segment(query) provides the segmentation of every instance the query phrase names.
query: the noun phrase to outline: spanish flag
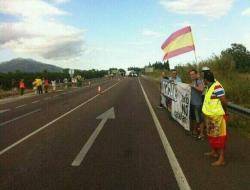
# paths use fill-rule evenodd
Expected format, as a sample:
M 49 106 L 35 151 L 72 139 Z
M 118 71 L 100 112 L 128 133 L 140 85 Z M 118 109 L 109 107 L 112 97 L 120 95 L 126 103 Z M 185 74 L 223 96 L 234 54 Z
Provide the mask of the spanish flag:
M 165 41 L 161 47 L 165 54 L 163 60 L 167 60 L 171 58 L 187 52 L 193 51 L 194 50 L 195 52 L 195 48 L 192 34 L 190 25 L 177 31 L 170 35 L 170 37 Z

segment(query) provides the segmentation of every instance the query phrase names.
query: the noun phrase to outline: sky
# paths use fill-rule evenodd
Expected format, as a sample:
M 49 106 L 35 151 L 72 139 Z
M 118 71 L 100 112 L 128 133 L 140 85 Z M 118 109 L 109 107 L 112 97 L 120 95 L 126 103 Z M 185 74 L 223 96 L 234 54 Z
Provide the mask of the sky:
M 218 55 L 224 49 L 230 47 L 230 43 L 242 43 L 250 50 L 250 0 L 0 0 L 0 62 L 6 61 L 17 57 L 30 58 L 46 63 L 66 68 L 83 69 L 107 69 L 112 67 L 125 69 L 132 66 L 143 67 L 149 63 L 162 60 L 163 54 L 161 47 L 162 43 L 166 40 L 169 35 L 179 29 L 186 26 L 192 26 L 198 61 L 206 59 L 214 55 Z M 190 52 L 169 60 L 172 68 L 178 64 L 184 64 L 188 62 L 194 62 L 194 53 Z

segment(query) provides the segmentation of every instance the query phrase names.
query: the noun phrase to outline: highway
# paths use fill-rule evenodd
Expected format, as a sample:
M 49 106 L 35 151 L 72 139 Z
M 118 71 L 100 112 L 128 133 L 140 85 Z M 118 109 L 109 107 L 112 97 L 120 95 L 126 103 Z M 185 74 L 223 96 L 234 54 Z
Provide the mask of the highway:
M 132 77 L 134 78 L 115 79 L 104 81 L 100 81 L 90 87 L 76 88 L 36 96 L 0 104 L 0 190 L 53 190 L 62 189 L 69 190 L 73 189 L 80 190 L 98 189 L 117 190 L 136 190 L 140 189 L 157 190 L 194 189 L 192 190 L 250 189 L 250 140 L 229 130 L 229 142 L 227 148 L 226 166 L 215 168 L 210 166 L 212 159 L 204 157 L 203 153 L 209 150 L 208 141 L 197 141 L 185 133 L 184 129 L 175 122 L 167 111 L 156 109 L 159 102 L 159 84 L 142 77 Z M 98 93 L 97 88 L 100 84 L 102 92 Z

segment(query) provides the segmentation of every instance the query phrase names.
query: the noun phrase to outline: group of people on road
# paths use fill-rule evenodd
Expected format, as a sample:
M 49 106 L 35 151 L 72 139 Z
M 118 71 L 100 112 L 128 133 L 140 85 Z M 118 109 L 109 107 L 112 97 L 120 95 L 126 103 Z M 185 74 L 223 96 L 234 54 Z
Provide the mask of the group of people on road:
M 189 75 L 192 82 L 190 84 L 191 89 L 190 110 L 189 114 L 190 118 L 190 134 L 198 140 L 204 140 L 206 135 L 211 148 L 211 151 L 204 154 L 206 156 L 217 158 L 217 160 L 211 164 L 214 166 L 221 166 L 225 164 L 225 160 L 224 156 L 226 140 L 227 140 L 226 121 L 228 120 L 227 107 L 227 101 L 225 97 L 225 91 L 222 85 L 216 80 L 212 71 L 207 67 L 203 67 L 200 74 L 196 69 L 192 69 L 189 71 Z M 171 80 L 176 83 L 181 82 L 180 76 L 179 78 L 176 70 L 171 70 L 171 77 L 166 77 L 164 72 L 161 80 L 166 79 Z M 171 100 L 167 99 L 166 105 L 171 104 Z M 161 102 L 159 107 L 163 107 Z M 205 128 L 207 132 L 205 135 Z
M 39 78 L 37 78 L 32 82 L 33 88 L 33 89 L 35 92 L 35 94 L 39 94 L 48 93 L 48 91 L 50 84 L 49 80 L 46 78 L 41 79 L 41 78 L 37 77 Z M 21 79 L 19 82 L 20 95 L 24 95 L 24 92 L 26 88 L 26 83 L 25 85 L 24 79 Z M 55 91 L 56 89 L 56 80 L 52 80 L 51 82 L 52 90 Z

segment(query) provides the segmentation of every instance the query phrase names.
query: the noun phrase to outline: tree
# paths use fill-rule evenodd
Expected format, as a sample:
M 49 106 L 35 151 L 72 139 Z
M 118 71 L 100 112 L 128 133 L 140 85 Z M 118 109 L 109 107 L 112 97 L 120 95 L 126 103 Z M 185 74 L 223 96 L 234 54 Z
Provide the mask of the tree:
M 124 69 L 120 69 L 118 70 L 121 75 L 124 76 L 125 76 L 126 72 Z
M 245 72 L 250 70 L 250 53 L 244 45 L 240 44 L 233 43 L 232 45 L 231 43 L 231 48 L 227 48 L 227 49 L 221 52 L 221 56 L 224 57 L 226 57 L 231 56 L 235 63 L 235 66 L 238 71 Z
M 161 61 L 156 61 L 156 62 L 151 65 L 152 64 L 148 64 L 151 66 L 155 69 L 161 70 L 165 69 L 166 70 L 170 70 L 169 66 L 169 62 L 167 61 L 162 63 Z
M 169 61 L 167 59 L 167 61 L 163 63 L 164 67 L 166 70 L 170 70 Z

